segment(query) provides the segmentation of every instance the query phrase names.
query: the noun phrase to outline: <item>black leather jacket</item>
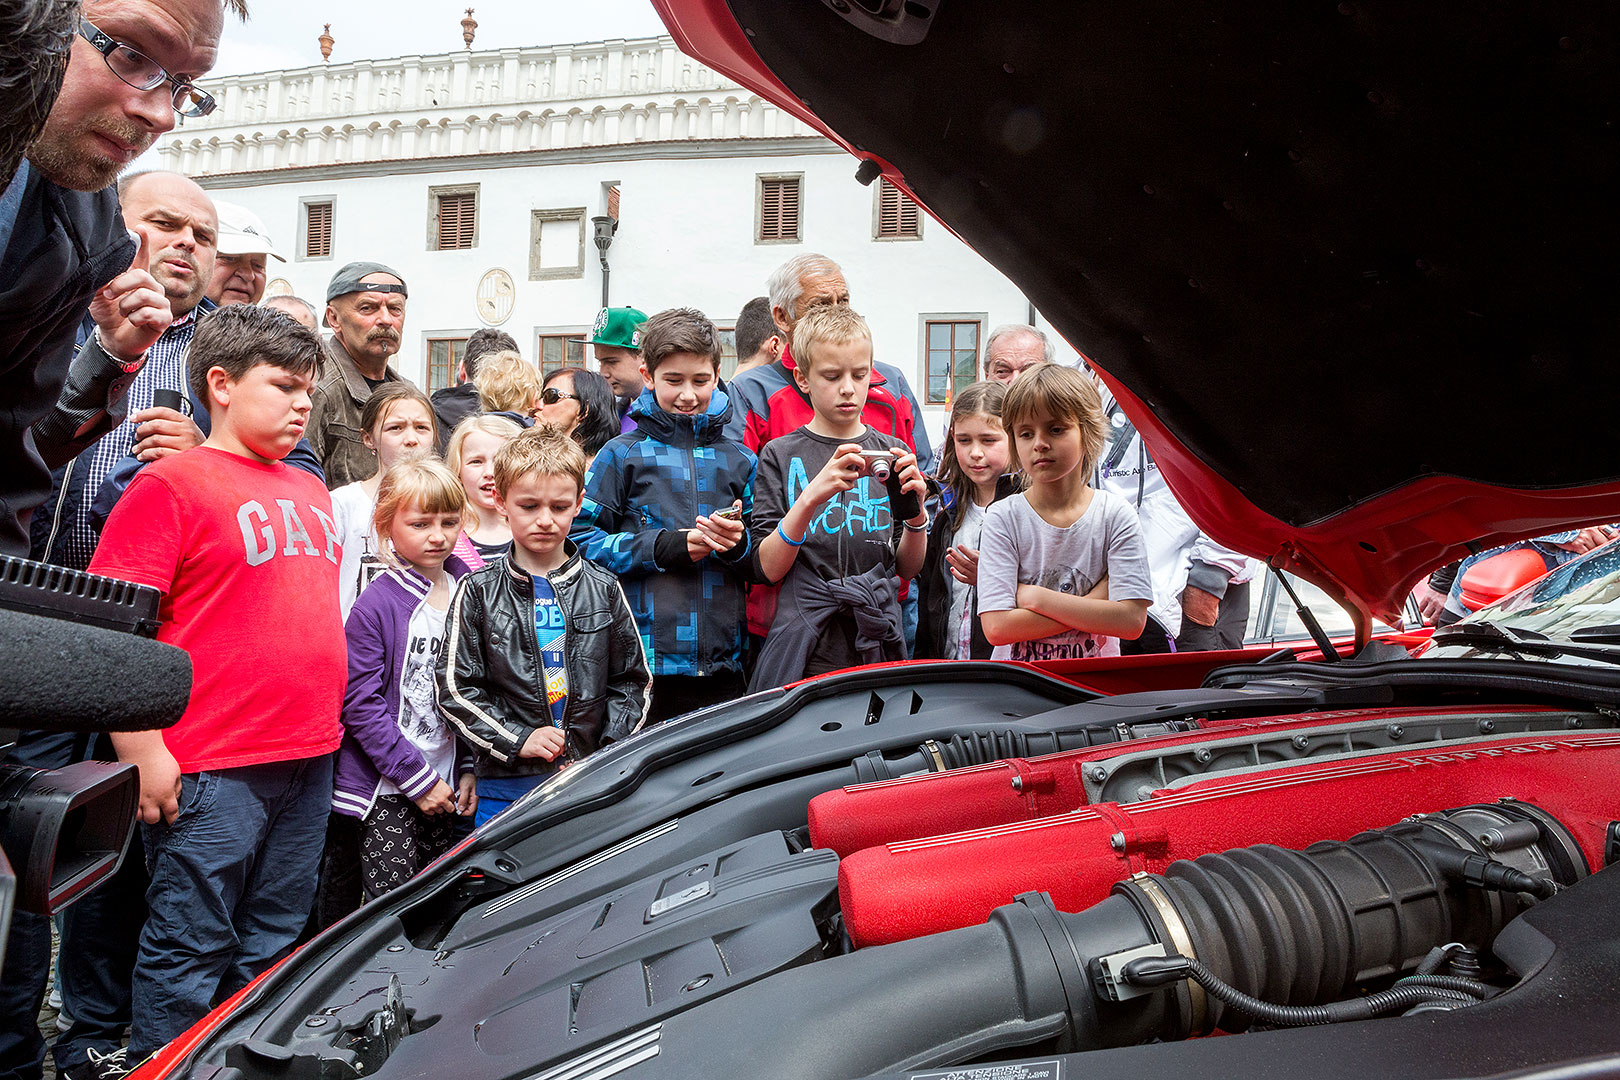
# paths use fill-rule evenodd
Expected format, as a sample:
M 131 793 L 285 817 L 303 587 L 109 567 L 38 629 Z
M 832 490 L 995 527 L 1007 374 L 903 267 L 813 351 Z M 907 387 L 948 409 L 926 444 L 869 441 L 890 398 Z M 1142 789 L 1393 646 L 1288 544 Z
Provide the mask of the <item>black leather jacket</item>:
M 478 752 L 478 776 L 528 776 L 555 771 L 561 763 L 517 756 L 521 745 L 532 731 L 552 723 L 535 624 L 532 577 L 503 557 L 460 580 L 448 613 L 445 642 L 437 661 L 439 710 Z M 650 697 L 650 675 L 637 627 L 616 577 L 580 556 L 573 544 L 565 542 L 566 562 L 546 576 L 556 595 L 566 625 L 564 650 L 568 692 L 563 722 L 566 760 L 577 760 L 641 727 Z

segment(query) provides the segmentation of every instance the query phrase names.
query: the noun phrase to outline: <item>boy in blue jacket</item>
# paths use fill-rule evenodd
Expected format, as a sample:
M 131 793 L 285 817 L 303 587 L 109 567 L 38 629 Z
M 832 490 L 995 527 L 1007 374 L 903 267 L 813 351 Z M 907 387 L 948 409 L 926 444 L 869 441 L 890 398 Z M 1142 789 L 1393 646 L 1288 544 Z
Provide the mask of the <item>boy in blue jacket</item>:
M 628 411 L 637 428 L 612 440 L 600 451 L 587 474 L 584 503 L 570 535 L 585 557 L 619 575 L 652 665 L 653 685 L 649 724 L 734 698 L 745 691 L 742 656 L 746 581 L 752 571 L 746 517 L 751 513 L 755 455 L 722 433 L 733 407 L 719 379 L 720 346 L 716 327 L 700 311 L 674 308 L 652 316 L 642 328 L 643 359 L 651 383 Z

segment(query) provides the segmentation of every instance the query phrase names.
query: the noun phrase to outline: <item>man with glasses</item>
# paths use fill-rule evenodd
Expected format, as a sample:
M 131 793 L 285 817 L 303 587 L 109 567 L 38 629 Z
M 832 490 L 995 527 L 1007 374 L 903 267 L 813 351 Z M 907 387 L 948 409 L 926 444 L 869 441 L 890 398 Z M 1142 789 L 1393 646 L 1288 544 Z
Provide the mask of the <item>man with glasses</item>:
M 122 169 L 176 123 L 177 109 L 200 116 L 212 108 L 212 99 L 192 84 L 213 65 L 223 19 L 222 0 L 86 0 L 75 23 L 61 90 L 40 132 L 0 197 L 0 394 L 9 407 L 0 421 L 0 553 L 25 554 L 28 521 L 49 490 L 49 473 L 119 420 L 122 392 L 171 318 L 163 292 L 137 258 L 137 238 L 126 229 L 112 184 Z M 102 322 L 74 358 L 76 334 L 97 290 L 104 290 L 99 304 L 117 316 L 112 330 Z M 228 0 L 232 10 L 245 18 L 245 0 Z
M 0 494 L 0 553 L 26 554 L 29 519 L 50 489 L 49 464 L 61 464 L 121 419 L 123 392 L 172 317 L 165 291 L 137 256 L 138 239 L 126 229 L 112 184 L 123 167 L 177 123 L 176 107 L 199 114 L 205 103 L 191 84 L 212 66 L 223 20 L 221 0 L 85 0 L 76 20 L 62 20 L 77 33 L 62 45 L 68 57 L 60 91 L 22 165 L 0 182 L 0 364 Z M 49 920 L 18 911 L 0 978 L 0 1080 L 37 1080 L 42 1074 L 44 1046 L 36 1025 L 50 954 Z M 112 1052 L 65 1064 L 62 1074 L 77 1080 L 95 1080 L 122 1071 L 122 1055 Z M 49 754 L 63 749 L 24 745 L 11 759 L 18 764 L 53 767 Z M 98 324 L 75 359 L 74 351 L 80 325 L 93 308 Z M 20 0 L 41 13 L 61 0 Z M 245 0 L 227 0 L 232 11 L 245 18 Z

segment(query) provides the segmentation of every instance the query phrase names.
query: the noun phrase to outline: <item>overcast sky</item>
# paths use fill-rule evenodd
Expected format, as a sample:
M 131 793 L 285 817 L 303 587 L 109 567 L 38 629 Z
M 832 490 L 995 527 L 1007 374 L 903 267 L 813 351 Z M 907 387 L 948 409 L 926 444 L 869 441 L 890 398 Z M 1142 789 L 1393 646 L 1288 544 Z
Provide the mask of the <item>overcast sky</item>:
M 651 36 L 665 31 L 649 0 L 461 0 L 393 0 L 380 4 L 310 0 L 249 0 L 250 20 L 244 24 L 228 13 L 214 75 L 231 75 L 317 64 L 322 61 L 317 40 L 328 20 L 335 42 L 331 62 L 449 52 L 464 47 L 460 22 L 470 5 L 479 24 L 473 48 L 533 46 Z

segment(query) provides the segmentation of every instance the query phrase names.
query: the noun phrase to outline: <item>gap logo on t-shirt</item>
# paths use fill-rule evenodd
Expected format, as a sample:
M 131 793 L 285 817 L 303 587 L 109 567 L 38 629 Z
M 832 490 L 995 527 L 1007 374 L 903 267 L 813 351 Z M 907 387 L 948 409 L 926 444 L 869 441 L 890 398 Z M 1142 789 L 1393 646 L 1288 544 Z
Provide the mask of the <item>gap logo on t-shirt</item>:
M 336 526 L 330 515 L 318 507 L 306 503 L 305 509 L 317 521 L 324 536 L 324 545 L 313 538 L 292 499 L 274 499 L 275 511 L 269 511 L 257 500 L 249 500 L 239 507 L 236 517 L 244 543 L 246 559 L 249 566 L 262 565 L 278 555 L 324 557 L 335 565 L 338 561 L 339 544 Z
M 554 725 L 563 727 L 568 692 L 564 649 L 566 626 L 554 590 L 544 577 L 534 577 L 536 635 L 545 674 L 547 697 Z

